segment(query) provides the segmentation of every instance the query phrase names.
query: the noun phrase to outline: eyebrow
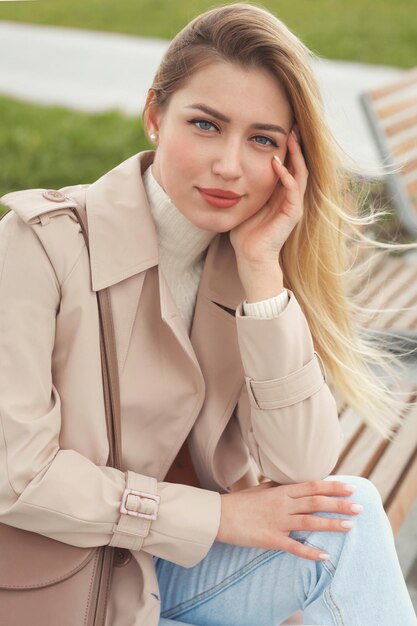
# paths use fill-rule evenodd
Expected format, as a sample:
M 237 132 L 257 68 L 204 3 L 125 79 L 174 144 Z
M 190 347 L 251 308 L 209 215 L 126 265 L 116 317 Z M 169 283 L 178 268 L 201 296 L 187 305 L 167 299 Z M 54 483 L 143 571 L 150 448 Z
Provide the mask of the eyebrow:
M 207 114 L 212 116 L 225 123 L 230 123 L 232 120 L 223 114 L 208 106 L 204 104 L 199 103 L 195 103 L 186 107 L 186 108 L 199 110 Z M 250 127 L 257 130 L 262 130 L 266 131 L 277 132 L 286 135 L 288 134 L 282 126 L 273 124 L 265 123 L 253 123 Z

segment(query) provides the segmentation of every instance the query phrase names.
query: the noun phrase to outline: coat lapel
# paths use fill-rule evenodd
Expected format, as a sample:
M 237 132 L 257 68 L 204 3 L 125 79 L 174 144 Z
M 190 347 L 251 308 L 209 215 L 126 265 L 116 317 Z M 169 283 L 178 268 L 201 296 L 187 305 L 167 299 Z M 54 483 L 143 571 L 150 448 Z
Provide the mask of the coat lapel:
M 186 352 L 194 365 L 197 384 L 205 398 L 200 414 L 192 434 L 193 448 L 198 449 L 198 457 L 211 467 L 214 450 L 235 406 L 244 381 L 244 377 L 237 337 L 235 309 L 246 298 L 238 273 L 235 255 L 227 233 L 216 235 L 209 246 L 197 296 L 191 336 L 187 332 L 163 275 L 158 271 L 161 318 L 168 325 L 178 341 L 179 348 Z M 135 154 L 85 189 L 67 193 L 78 200 L 85 196 L 89 232 L 92 287 L 95 291 L 106 287 L 110 288 L 119 365 L 121 371 L 126 358 L 139 301 L 147 269 L 157 265 L 159 261 L 157 233 L 142 181 L 142 173 L 153 161 L 153 152 Z
M 96 291 L 108 287 L 110 292 L 119 369 L 123 369 L 145 276 L 145 270 L 158 264 L 159 259 L 157 234 L 142 181 L 142 173 L 149 166 L 153 159 L 153 151 L 134 155 L 87 187 L 68 189 L 67 194 L 78 202 L 86 207 L 88 224 L 92 289 Z
M 244 382 L 244 375 L 238 342 L 235 316 L 236 308 L 246 298 L 238 273 L 235 255 L 227 233 L 216 236 L 210 245 L 204 268 L 197 299 L 191 337 L 191 341 L 199 362 L 206 386 L 206 398 L 198 419 L 191 435 L 192 444 L 190 449 L 197 472 L 201 471 L 201 475 L 214 475 L 218 484 L 222 485 L 222 479 L 216 476 L 213 460 L 217 444 L 226 426 L 235 407 Z M 198 467 L 202 461 L 204 468 Z M 212 488 L 218 487 L 213 483 Z M 240 457 L 235 455 L 239 462 Z

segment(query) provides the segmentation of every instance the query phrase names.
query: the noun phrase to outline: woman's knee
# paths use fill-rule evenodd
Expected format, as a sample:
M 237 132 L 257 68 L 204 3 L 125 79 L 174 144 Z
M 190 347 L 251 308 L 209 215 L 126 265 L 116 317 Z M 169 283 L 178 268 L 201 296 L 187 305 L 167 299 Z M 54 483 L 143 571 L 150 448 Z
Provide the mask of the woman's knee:
M 360 504 L 365 507 L 369 508 L 370 505 L 379 508 L 383 507 L 381 496 L 375 485 L 368 479 L 360 476 L 350 475 L 330 475 L 323 480 L 341 481 L 341 482 L 354 485 L 356 488 L 348 498 L 356 503 Z

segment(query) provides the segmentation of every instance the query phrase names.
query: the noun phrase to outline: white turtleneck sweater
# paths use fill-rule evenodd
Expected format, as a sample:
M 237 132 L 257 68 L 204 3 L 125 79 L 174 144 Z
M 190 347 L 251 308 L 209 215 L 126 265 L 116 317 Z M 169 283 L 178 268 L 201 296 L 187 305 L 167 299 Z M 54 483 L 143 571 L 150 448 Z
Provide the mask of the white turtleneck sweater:
M 207 249 L 216 233 L 201 229 L 188 220 L 175 206 L 153 175 L 151 166 L 144 172 L 143 181 L 148 198 L 151 211 L 156 227 L 159 245 L 160 266 L 182 318 L 187 326 L 188 333 L 190 333 L 198 288 L 202 273 Z M 289 299 L 288 293 L 285 289 L 275 297 L 255 303 L 243 302 L 243 311 L 245 315 L 261 317 L 276 317 L 285 309 Z

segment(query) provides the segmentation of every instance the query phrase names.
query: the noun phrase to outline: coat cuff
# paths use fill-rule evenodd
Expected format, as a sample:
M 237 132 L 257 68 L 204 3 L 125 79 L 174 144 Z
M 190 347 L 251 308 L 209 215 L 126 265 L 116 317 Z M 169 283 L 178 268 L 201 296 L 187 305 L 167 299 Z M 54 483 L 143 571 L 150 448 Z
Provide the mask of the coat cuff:
M 278 295 L 268 299 L 252 303 L 248 303 L 245 299 L 243 303 L 243 312 L 245 316 L 266 317 L 276 317 L 281 314 L 287 305 L 289 300 L 289 296 L 288 291 L 285 289 L 278 294 Z
M 289 302 L 285 308 L 279 316 L 260 317 L 244 316 L 243 311 L 243 302 L 236 308 L 236 321 L 239 345 L 245 376 L 253 381 L 269 381 L 286 377 L 307 365 L 313 358 L 315 353 L 311 333 L 304 315 L 298 302 L 293 293 L 289 291 Z M 323 373 L 320 380 L 324 380 Z
M 186 485 L 156 481 L 156 479 L 128 471 L 126 487 L 120 508 L 121 514 L 118 523 L 113 526 L 113 536 L 109 545 L 148 552 L 153 555 L 173 562 L 184 567 L 191 567 L 204 558 L 211 547 L 217 535 L 220 523 L 221 505 L 221 497 L 219 493 Z M 124 507 L 128 512 L 123 512 Z
M 250 404 L 255 408 L 263 410 L 279 409 L 290 406 L 307 399 L 321 389 L 325 382 L 324 374 L 320 357 L 315 353 L 313 359 L 300 369 L 284 377 L 277 379 L 262 381 L 255 381 L 245 376 L 245 381 L 248 393 Z

